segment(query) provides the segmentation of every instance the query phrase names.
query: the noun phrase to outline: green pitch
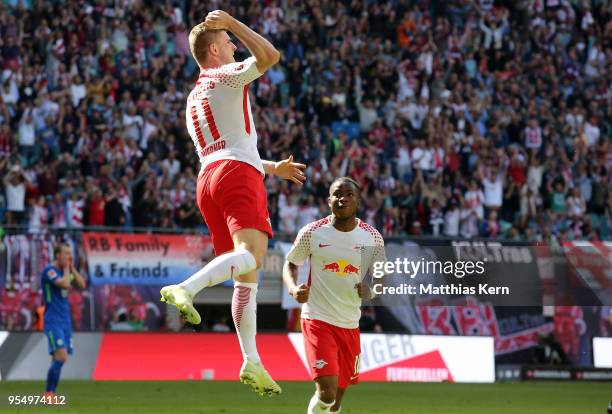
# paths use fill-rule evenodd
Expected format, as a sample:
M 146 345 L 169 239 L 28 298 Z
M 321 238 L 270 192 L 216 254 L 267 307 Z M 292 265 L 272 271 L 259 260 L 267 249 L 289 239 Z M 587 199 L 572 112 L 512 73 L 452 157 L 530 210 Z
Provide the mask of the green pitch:
M 41 382 L 14 382 L 0 381 L 0 413 L 12 413 L 53 412 L 87 414 L 186 414 L 190 413 L 205 414 L 305 414 L 307 404 L 313 392 L 313 384 L 300 382 L 283 382 L 283 396 L 275 398 L 258 397 L 245 386 L 237 382 L 115 382 L 61 381 L 57 394 L 66 395 L 67 406 L 55 408 L 41 406 L 36 408 L 8 407 L 8 395 L 39 395 L 44 386 Z M 612 399 L 612 385 L 608 383 L 572 383 L 533 382 L 481 385 L 467 384 L 363 383 L 348 389 L 342 414 L 374 413 L 394 414 L 606 414 L 608 404 Z

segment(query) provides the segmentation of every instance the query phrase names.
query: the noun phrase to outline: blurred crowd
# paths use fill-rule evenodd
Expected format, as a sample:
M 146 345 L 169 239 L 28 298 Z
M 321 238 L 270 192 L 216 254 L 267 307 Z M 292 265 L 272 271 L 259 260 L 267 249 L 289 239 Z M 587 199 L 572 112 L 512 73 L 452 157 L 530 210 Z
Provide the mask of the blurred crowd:
M 276 0 L 218 2 L 115 0 L 69 1 L 6 0 L 0 4 L 0 174 L 3 186 L 0 205 L 4 225 L 27 224 L 33 233 L 49 225 L 61 227 L 102 226 L 200 229 L 203 225 L 195 200 L 195 185 L 199 164 L 185 125 L 185 99 L 198 77 L 198 68 L 189 53 L 188 30 L 213 9 L 222 8 L 271 40 L 282 53 L 282 60 L 251 86 L 251 99 L 262 159 L 279 160 L 293 154 L 297 161 L 308 164 L 307 181 L 301 189 L 272 177 L 265 178 L 273 227 L 283 233 L 294 233 L 302 226 L 328 213 L 327 192 L 333 178 L 349 174 L 362 186 L 361 217 L 387 236 L 434 235 L 553 241 L 608 238 L 612 222 L 612 150 L 612 2 L 608 0 L 536 0 L 364 1 Z M 248 56 L 240 44 L 236 58 Z

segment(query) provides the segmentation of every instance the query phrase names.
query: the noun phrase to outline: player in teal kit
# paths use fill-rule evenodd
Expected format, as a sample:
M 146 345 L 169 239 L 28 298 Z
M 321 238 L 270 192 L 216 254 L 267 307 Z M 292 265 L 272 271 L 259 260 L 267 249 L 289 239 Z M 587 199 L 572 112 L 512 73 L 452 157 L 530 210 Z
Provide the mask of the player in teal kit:
M 67 360 L 69 354 L 73 353 L 71 313 L 67 297 L 69 288 L 73 285 L 81 289 L 85 288 L 86 282 L 73 265 L 71 249 L 69 245 L 61 243 L 54 250 L 54 262 L 43 269 L 41 276 L 42 282 L 43 297 L 45 305 L 44 322 L 44 332 L 48 340 L 49 352 L 52 356 L 51 366 L 48 371 L 45 396 L 54 395 L 58 384 L 62 367 Z

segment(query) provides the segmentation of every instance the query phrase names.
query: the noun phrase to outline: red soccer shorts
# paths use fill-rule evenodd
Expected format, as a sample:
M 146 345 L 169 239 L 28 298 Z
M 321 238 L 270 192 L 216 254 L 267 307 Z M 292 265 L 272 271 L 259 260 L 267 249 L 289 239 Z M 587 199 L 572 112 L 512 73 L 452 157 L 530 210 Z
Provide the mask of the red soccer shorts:
M 340 328 L 319 320 L 302 319 L 301 323 L 306 355 L 312 379 L 324 376 L 338 376 L 338 387 L 344 389 L 350 384 L 357 384 L 359 379 L 360 345 L 360 333 L 359 328 L 351 329 Z
M 197 190 L 197 200 L 198 206 L 209 230 L 216 256 L 234 249 L 232 234 L 238 230 L 249 228 L 256 229 L 268 234 L 271 239 L 273 235 L 267 205 L 267 197 L 262 174 L 254 167 L 244 162 L 233 160 L 220 160 L 209 165 L 198 175 Z

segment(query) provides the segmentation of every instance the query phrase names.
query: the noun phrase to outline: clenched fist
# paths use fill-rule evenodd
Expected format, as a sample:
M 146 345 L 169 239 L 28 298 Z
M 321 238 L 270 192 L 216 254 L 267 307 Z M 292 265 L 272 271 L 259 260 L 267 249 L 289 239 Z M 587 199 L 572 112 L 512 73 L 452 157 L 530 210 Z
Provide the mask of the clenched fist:
M 305 284 L 300 284 L 292 289 L 290 292 L 291 295 L 297 302 L 302 303 L 306 303 L 308 300 L 309 294 L 309 290 L 310 288 Z
M 367 285 L 363 283 L 356 283 L 354 287 L 356 290 L 359 297 L 360 298 L 365 300 L 369 300 L 373 299 L 374 295 L 374 294 L 370 287 Z

